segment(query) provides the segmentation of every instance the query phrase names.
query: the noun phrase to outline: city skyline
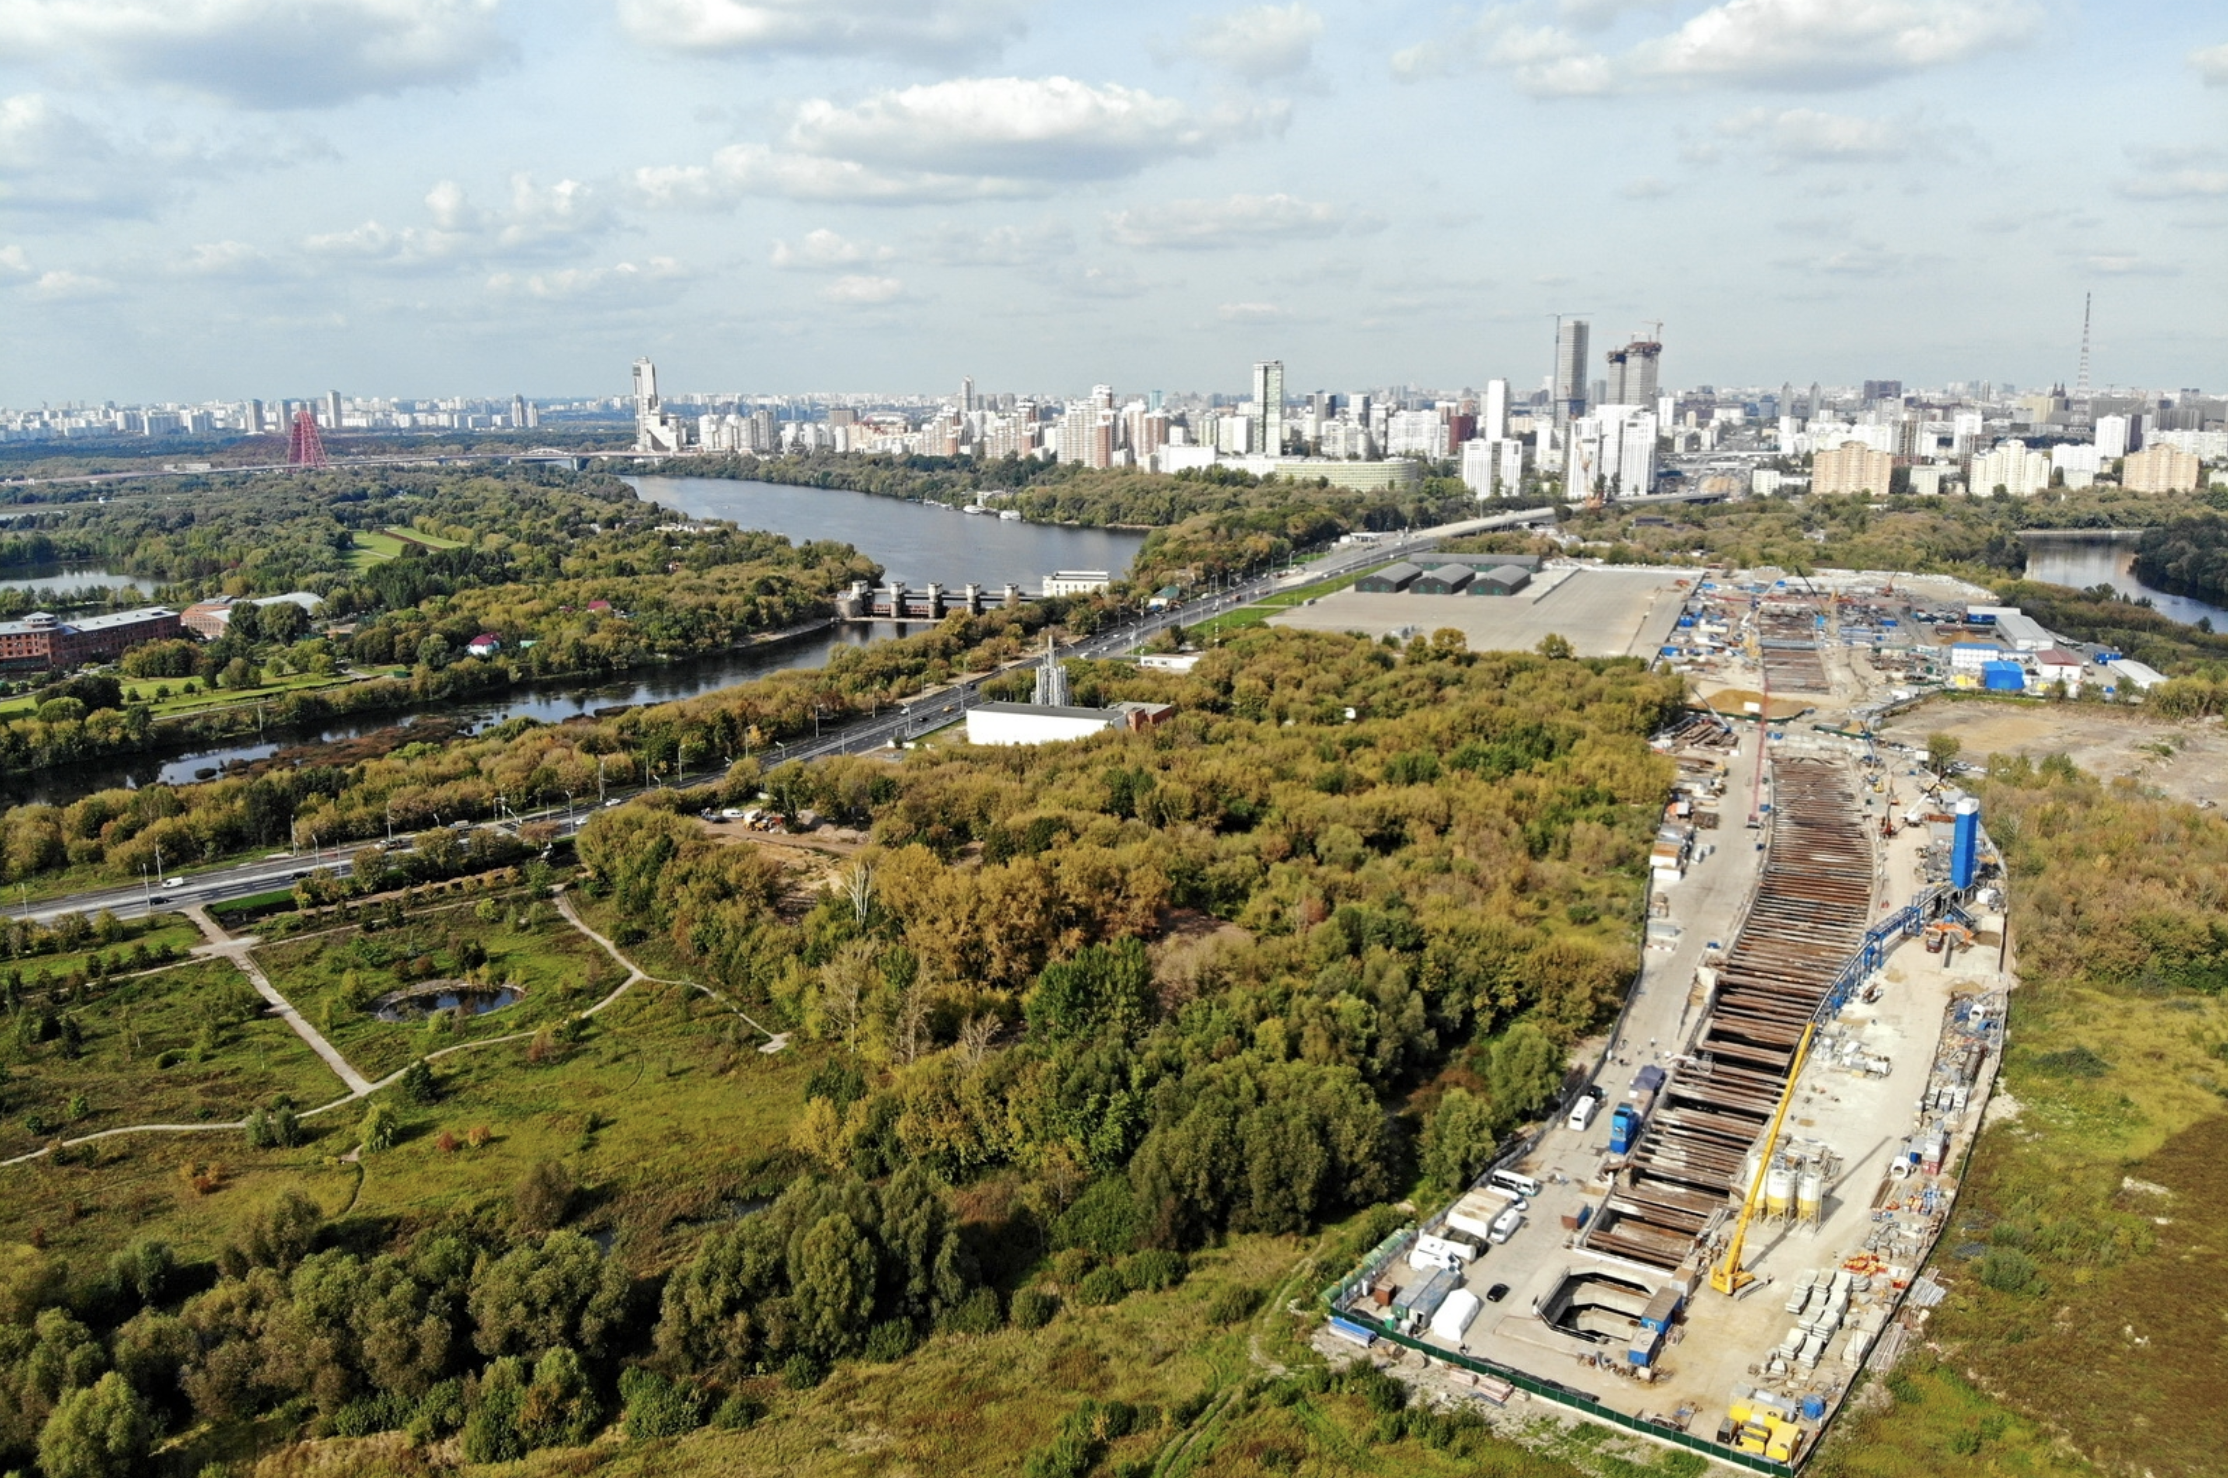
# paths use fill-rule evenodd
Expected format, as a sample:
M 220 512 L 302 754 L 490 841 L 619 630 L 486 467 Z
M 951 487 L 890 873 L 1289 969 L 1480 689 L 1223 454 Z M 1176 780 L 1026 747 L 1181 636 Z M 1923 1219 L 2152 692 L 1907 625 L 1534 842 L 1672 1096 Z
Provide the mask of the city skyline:
M 12 328 L 0 402 L 199 399 L 285 384 L 392 395 L 592 395 L 636 354 L 657 356 L 673 383 L 773 394 L 806 386 L 1091 385 L 1231 386 L 1229 366 L 1277 358 L 1310 385 L 1540 383 L 1551 372 L 1556 314 L 1576 303 L 1593 327 L 1588 380 L 1605 374 L 1601 353 L 1665 322 L 1665 383 L 2074 381 L 2086 294 L 2095 294 L 2094 383 L 2218 387 L 2228 161 L 2228 22 L 2196 4 L 2160 6 L 2132 28 L 2107 8 L 1988 0 L 1737 0 L 1669 5 L 1171 7 L 1086 16 L 1034 5 L 743 0 L 568 0 L 532 10 L 500 0 L 211 0 L 191 6 L 0 0 L 13 45 L 0 68 L 0 306 Z

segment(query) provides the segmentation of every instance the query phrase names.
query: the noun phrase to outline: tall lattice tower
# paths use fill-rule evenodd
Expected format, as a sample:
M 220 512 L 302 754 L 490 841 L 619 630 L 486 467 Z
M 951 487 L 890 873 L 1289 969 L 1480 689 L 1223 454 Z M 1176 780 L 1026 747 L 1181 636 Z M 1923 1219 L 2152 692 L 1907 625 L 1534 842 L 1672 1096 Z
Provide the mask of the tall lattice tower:
M 2090 362 L 2090 334 L 2093 293 L 2084 293 L 2084 319 L 2075 398 L 2085 402 L 2091 397 Z
M 329 464 L 314 410 L 305 406 L 297 411 L 291 423 L 288 457 L 288 465 L 302 467 L 322 467 Z

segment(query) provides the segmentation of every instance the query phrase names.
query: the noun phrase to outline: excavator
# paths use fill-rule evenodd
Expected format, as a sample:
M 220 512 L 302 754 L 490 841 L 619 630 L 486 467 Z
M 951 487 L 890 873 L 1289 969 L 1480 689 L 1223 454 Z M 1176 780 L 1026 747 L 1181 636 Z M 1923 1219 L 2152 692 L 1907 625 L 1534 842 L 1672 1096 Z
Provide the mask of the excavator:
M 1756 1171 L 1746 1191 L 1741 1212 L 1721 1260 L 1710 1272 L 1710 1286 L 1718 1292 L 1733 1297 L 1754 1281 L 1756 1275 L 1742 1266 L 1745 1235 L 1762 1195 L 1777 1142 L 1816 1028 L 1815 1022 L 1806 1026 L 1790 1065 L 1786 1086 L 1761 1144 Z

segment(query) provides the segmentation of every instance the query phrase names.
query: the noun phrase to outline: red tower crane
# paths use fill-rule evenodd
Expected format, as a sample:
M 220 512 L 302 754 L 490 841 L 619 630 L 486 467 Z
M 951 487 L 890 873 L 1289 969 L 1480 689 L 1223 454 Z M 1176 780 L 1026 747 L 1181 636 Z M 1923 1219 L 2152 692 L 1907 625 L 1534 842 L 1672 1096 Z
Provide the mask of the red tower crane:
M 291 424 L 287 465 L 301 467 L 322 467 L 329 464 L 314 411 L 305 407 L 297 411 Z

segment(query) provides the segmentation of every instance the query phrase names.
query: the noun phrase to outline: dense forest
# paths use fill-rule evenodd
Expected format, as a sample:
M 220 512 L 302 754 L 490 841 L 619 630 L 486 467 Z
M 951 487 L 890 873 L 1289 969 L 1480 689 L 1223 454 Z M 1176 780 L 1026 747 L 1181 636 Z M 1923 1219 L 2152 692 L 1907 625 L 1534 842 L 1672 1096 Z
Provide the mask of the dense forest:
M 2030 498 L 1970 498 L 1783 495 L 1728 503 L 1634 510 L 1616 507 L 1570 514 L 1566 527 L 1588 541 L 1604 542 L 1613 563 L 1697 559 L 1743 567 L 1775 566 L 1799 572 L 1824 567 L 1953 573 L 1987 584 L 2024 572 L 2028 558 L 2021 531 L 2126 528 L 2153 525 L 2193 506 L 2189 499 L 2140 494 L 2104 486 L 2083 490 L 2056 489 Z
M 780 864 L 758 848 L 720 844 L 673 791 L 595 817 L 578 842 L 585 895 L 626 943 L 792 1031 L 812 1068 L 802 1111 L 773 1153 L 789 1181 L 762 1211 L 607 1253 L 577 1225 L 590 1200 L 555 1163 L 430 1216 L 357 1219 L 290 1191 L 240 1202 L 213 1256 L 185 1256 L 153 1229 L 101 1261 L 76 1264 L 21 1246 L 0 1269 L 0 1465 L 36 1463 L 46 1478 L 143 1472 L 162 1432 L 399 1433 L 481 1463 L 582 1443 L 612 1423 L 631 1441 L 755 1422 L 779 1391 L 812 1387 L 838 1362 L 897 1360 L 923 1340 L 1038 1327 L 1060 1312 L 1182 1282 L 1188 1256 L 1242 1234 L 1302 1231 L 1428 1180 L 1445 1187 L 1474 1172 L 1509 1130 L 1559 1096 L 1566 1047 L 1613 1010 L 1634 968 L 1642 867 L 1669 769 L 1645 740 L 1679 701 L 1678 684 L 1631 663 L 1469 653 L 1452 632 L 1399 647 L 1346 637 L 1253 630 L 1180 675 L 1078 665 L 1079 698 L 1157 697 L 1180 709 L 1161 729 L 1035 749 L 924 748 L 898 763 L 858 758 L 776 767 L 763 780 L 783 808 L 813 808 L 869 830 L 872 841 L 798 906 Z M 279 1104 L 256 1132 L 386 1154 L 399 1111 L 381 1098 L 359 1122 L 303 1121 Z M 527 726 L 445 761 L 472 775 L 549 760 L 562 735 Z M 398 1089 L 403 1114 L 445 1092 L 441 1073 L 413 1069 Z M 295 777 L 318 795 L 376 783 L 369 771 Z M 60 1046 L 16 1032 L 0 1050 L 46 1061 Z M 175 793 L 189 816 L 203 790 L 267 808 L 229 783 Z M 655 723 L 715 722 L 731 710 L 699 703 Z
M 2228 518 L 2212 513 L 2181 519 L 2146 530 L 2138 544 L 2134 569 L 2140 580 L 2161 589 L 2213 603 L 2228 603 Z

